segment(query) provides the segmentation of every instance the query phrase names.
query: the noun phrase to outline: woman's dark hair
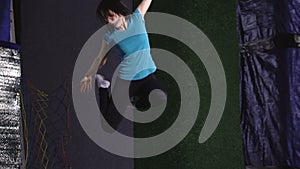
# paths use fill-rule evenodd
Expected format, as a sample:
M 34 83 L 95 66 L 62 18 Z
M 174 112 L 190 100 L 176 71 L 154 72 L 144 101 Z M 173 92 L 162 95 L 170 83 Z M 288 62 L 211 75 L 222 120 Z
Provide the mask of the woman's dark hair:
M 119 0 L 102 0 L 99 4 L 96 11 L 97 15 L 97 16 L 101 18 L 101 17 L 106 18 L 109 16 L 109 12 L 108 11 L 110 10 L 116 13 L 116 14 L 120 14 L 124 16 L 130 15 L 131 13 L 125 5 Z

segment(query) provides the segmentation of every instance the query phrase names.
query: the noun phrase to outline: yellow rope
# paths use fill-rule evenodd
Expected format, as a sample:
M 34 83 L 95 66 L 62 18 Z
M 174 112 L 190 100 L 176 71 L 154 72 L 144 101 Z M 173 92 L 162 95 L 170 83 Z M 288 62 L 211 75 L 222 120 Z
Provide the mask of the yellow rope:
M 48 106 L 47 101 L 48 103 L 48 95 L 45 93 L 39 90 L 36 90 L 37 96 L 38 97 L 37 100 L 36 99 L 38 105 L 37 114 L 40 121 L 40 125 L 38 130 L 41 135 L 42 139 L 41 137 L 42 140 L 39 147 L 39 151 L 42 151 L 42 154 L 41 161 L 44 169 L 47 169 L 49 161 L 49 160 L 46 153 L 48 146 L 48 145 L 45 138 L 46 132 L 46 128 L 44 122 L 45 119 L 47 119 L 47 116 L 45 110 Z M 22 107 L 22 113 L 24 128 L 24 135 L 26 147 L 25 167 L 27 168 L 28 162 L 29 143 L 28 138 L 28 128 L 26 122 L 26 113 L 24 103 L 24 99 L 22 91 L 20 91 L 20 95 Z M 42 117 L 41 118 L 41 113 L 44 116 Z M 45 145 L 43 148 L 43 144 Z
M 22 91 L 20 89 L 19 94 L 20 92 L 20 96 L 21 102 L 22 110 L 21 114 L 22 113 L 24 129 L 23 128 L 24 132 L 25 144 L 26 145 L 25 150 L 26 148 L 25 161 L 25 168 L 27 168 L 28 158 L 28 151 L 29 147 L 28 142 L 28 130 L 26 122 L 26 113 L 24 105 L 24 100 Z

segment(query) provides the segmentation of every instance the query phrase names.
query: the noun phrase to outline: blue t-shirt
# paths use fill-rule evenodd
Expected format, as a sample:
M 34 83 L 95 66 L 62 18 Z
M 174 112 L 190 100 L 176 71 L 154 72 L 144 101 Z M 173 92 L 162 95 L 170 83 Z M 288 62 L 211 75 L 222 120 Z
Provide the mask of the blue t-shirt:
M 127 29 L 120 31 L 116 29 L 112 31 L 107 32 L 105 36 L 105 40 L 109 43 L 113 42 L 119 46 L 121 50 L 125 53 L 121 58 L 120 68 L 119 73 L 119 77 L 126 80 L 138 80 L 143 78 L 154 72 L 155 72 L 156 68 L 155 64 L 150 53 L 150 47 L 149 40 L 144 21 L 141 14 L 137 8 L 133 14 L 129 16 Z

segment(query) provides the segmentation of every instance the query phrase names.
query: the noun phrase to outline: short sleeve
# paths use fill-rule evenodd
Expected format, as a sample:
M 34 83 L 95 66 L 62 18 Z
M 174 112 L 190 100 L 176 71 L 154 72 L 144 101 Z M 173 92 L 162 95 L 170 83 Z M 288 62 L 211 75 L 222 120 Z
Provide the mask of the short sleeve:
M 144 21 L 144 19 L 141 14 L 139 10 L 137 9 L 135 9 L 133 13 L 133 17 L 138 20 Z
M 104 40 L 108 43 L 110 43 L 112 41 L 111 38 L 110 33 L 106 32 L 108 33 L 105 33 Z

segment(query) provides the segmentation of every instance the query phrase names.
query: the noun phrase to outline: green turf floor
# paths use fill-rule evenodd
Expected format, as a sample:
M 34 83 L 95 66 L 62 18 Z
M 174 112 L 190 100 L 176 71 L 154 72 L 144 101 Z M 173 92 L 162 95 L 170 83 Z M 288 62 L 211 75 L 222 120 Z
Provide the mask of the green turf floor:
M 174 53 L 184 60 L 194 73 L 200 89 L 200 96 L 201 102 L 200 109 L 197 120 L 191 131 L 182 142 L 170 150 L 157 156 L 135 160 L 135 168 L 138 169 L 243 169 L 243 157 L 242 150 L 241 135 L 239 123 L 240 119 L 239 104 L 239 66 L 238 45 L 236 28 L 235 5 L 235 1 L 225 1 L 217 0 L 213 1 L 203 0 L 191 0 L 187 1 L 179 0 L 165 0 L 163 1 L 153 1 L 150 11 L 169 13 L 183 18 L 193 23 L 204 32 L 211 41 L 219 54 L 225 70 L 227 83 L 227 100 L 225 110 L 221 121 L 218 127 L 212 136 L 207 142 L 200 144 L 197 141 L 207 115 L 209 109 L 211 96 L 208 75 L 203 65 L 196 55 L 184 44 L 169 37 L 151 34 L 150 39 L 152 47 L 165 49 Z M 175 98 L 180 98 L 178 87 L 173 79 L 166 73 L 158 71 L 157 76 L 167 88 L 169 100 L 166 111 L 160 118 L 150 123 L 142 125 L 138 124 L 135 125 L 135 137 L 147 137 L 155 135 L 164 131 L 173 123 L 177 116 L 180 100 Z M 140 0 L 134 0 L 134 6 L 136 6 Z

